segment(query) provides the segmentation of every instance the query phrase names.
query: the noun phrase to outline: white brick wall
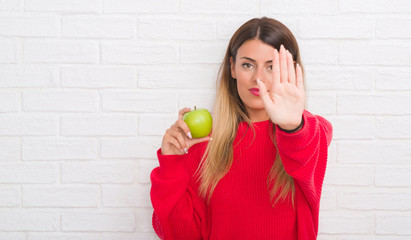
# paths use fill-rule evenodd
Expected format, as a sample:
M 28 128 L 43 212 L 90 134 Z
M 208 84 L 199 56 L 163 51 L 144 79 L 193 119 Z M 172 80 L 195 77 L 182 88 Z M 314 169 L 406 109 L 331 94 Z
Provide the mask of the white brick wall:
M 199 106 L 211 108 L 215 94 L 215 80 L 230 37 L 241 24 L 254 17 L 268 16 L 280 20 L 290 28 L 299 43 L 306 72 L 308 109 L 331 120 L 334 128 L 334 138 L 329 150 L 329 160 L 321 203 L 319 240 L 411 240 L 411 46 L 411 2 L 407 0 L 253 0 L 229 1 L 207 0 L 0 0 L 0 240 L 138 240 L 157 239 L 151 225 L 150 181 L 149 174 L 158 164 L 155 153 L 160 146 L 163 133 L 175 121 L 179 108 Z

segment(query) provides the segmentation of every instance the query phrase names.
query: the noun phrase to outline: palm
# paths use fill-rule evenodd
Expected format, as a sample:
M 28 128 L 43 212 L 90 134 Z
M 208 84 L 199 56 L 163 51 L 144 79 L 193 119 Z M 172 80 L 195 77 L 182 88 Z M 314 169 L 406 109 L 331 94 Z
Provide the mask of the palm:
M 280 126 L 290 127 L 299 125 L 301 121 L 301 117 L 304 111 L 305 93 L 302 76 L 302 71 L 298 64 L 296 71 L 294 67 L 292 56 L 282 47 L 279 54 L 275 51 L 273 63 L 273 76 L 271 82 L 271 89 L 268 93 L 264 82 L 259 81 L 260 91 L 264 102 L 265 108 L 272 122 Z

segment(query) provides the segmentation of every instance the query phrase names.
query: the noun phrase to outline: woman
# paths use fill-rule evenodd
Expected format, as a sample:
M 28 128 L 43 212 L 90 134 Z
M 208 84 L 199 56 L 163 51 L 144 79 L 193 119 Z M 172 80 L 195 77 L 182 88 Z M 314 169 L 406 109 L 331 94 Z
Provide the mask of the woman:
M 154 230 L 160 238 L 167 239 L 316 239 L 318 228 L 319 204 L 327 160 L 327 150 L 332 138 L 332 125 L 323 117 L 312 114 L 305 109 L 306 98 L 303 77 L 303 70 L 297 42 L 288 28 L 276 20 L 264 17 L 249 20 L 238 29 L 231 38 L 224 60 L 220 69 L 214 112 L 214 123 L 212 133 L 208 136 L 201 139 L 193 139 L 182 117 L 190 108 L 180 110 L 178 119 L 164 135 L 161 147 L 157 152 L 160 166 L 151 172 L 151 199 L 154 210 L 152 219 Z

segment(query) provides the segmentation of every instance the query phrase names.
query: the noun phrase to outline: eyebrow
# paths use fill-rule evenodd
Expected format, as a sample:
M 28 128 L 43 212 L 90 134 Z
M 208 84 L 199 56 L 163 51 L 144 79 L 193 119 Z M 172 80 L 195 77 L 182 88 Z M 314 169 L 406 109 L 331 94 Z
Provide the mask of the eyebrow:
M 246 57 L 242 57 L 241 59 L 246 59 L 253 62 L 256 62 L 256 60 Z M 265 62 L 267 63 L 272 63 L 272 60 L 268 60 L 268 61 Z

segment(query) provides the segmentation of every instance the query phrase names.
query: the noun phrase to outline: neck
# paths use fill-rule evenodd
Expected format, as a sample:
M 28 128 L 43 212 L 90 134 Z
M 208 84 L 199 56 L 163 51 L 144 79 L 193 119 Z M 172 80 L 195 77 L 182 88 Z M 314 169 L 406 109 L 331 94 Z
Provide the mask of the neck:
M 269 116 L 265 110 L 266 109 L 258 110 L 247 109 L 251 122 L 260 122 L 264 121 L 269 120 Z

